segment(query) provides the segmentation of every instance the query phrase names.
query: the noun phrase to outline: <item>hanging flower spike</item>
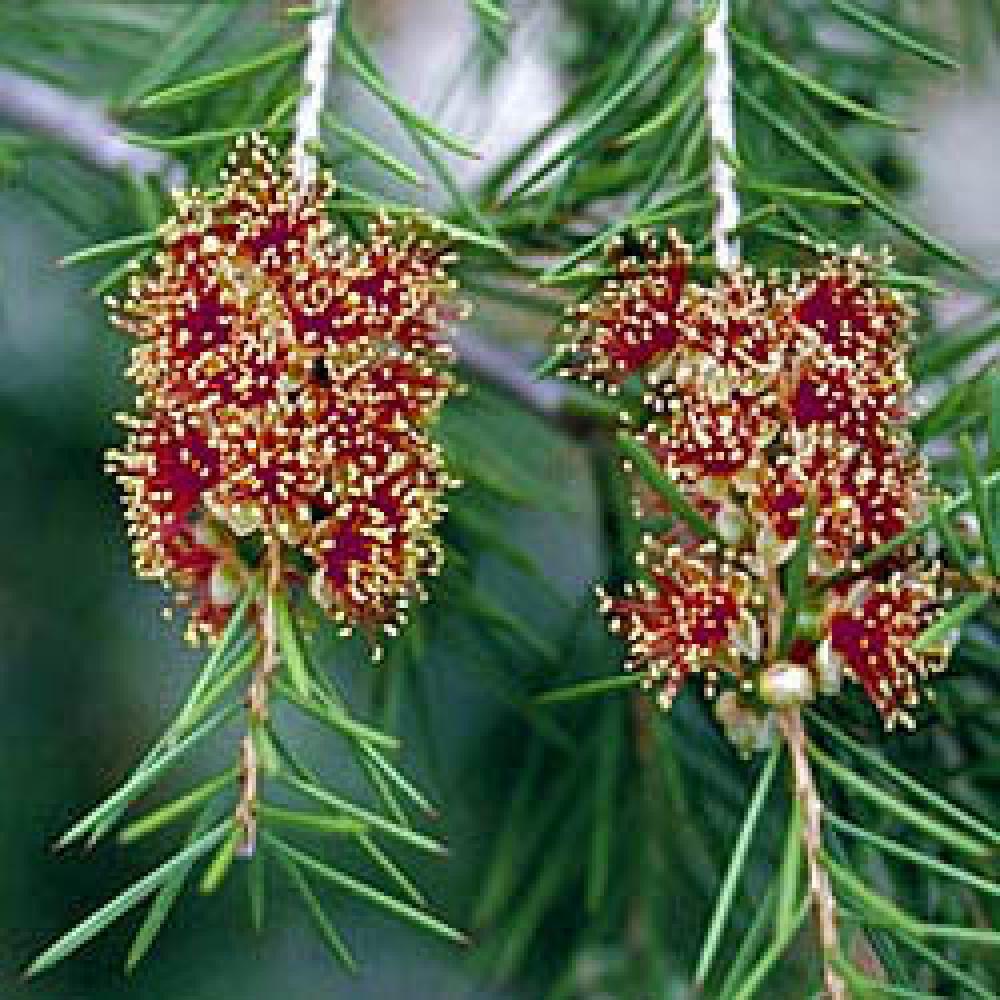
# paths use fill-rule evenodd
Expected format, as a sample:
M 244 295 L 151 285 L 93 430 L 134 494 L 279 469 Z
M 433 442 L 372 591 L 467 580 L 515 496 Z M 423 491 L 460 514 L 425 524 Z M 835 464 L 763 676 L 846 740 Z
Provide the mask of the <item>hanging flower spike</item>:
M 917 657 L 909 646 L 942 612 L 942 603 L 913 568 L 916 546 L 902 546 L 889 559 L 864 571 L 863 556 L 925 517 L 930 491 L 928 471 L 905 429 L 909 384 L 904 366 L 912 311 L 900 295 L 878 284 L 874 260 L 857 250 L 847 255 L 832 255 L 812 274 L 795 273 L 786 284 L 775 271 L 760 279 L 746 268 L 724 274 L 708 289 L 690 283 L 677 290 L 668 339 L 642 340 L 628 321 L 648 307 L 642 283 L 611 281 L 592 306 L 580 308 L 581 330 L 574 345 L 586 355 L 580 374 L 641 372 L 645 380 L 644 400 L 655 416 L 638 438 L 690 510 L 686 513 L 648 484 L 637 491 L 639 514 L 669 515 L 669 527 L 647 546 L 653 566 L 621 599 L 601 595 L 602 606 L 629 647 L 628 669 L 645 668 L 667 706 L 690 673 L 705 672 L 710 692 L 719 674 L 727 671 L 739 682 L 736 697 L 750 684 L 764 703 L 778 709 L 839 691 L 844 673 L 858 680 L 888 725 L 905 718 L 915 696 L 915 679 L 943 664 L 947 654 Z M 812 594 L 800 628 L 784 635 L 780 568 L 798 550 L 807 512 L 812 507 L 804 585 Z M 696 550 L 694 512 L 710 524 L 728 547 Z M 893 609 L 892 633 L 870 638 L 863 630 Z M 860 612 L 847 602 L 848 592 L 874 595 Z M 821 645 L 815 627 L 819 615 L 836 634 Z M 598 377 L 598 387 L 614 390 Z
M 752 593 L 750 577 L 719 557 L 713 542 L 698 546 L 665 545 L 649 540 L 637 560 L 650 579 L 627 585 L 624 598 L 612 598 L 599 590 L 601 611 L 609 616 L 611 631 L 622 636 L 629 647 L 628 670 L 648 670 L 649 677 L 644 686 L 657 688 L 658 702 L 667 709 L 690 673 L 703 673 L 708 694 L 715 691 L 720 670 L 740 677 L 740 656 L 758 656 L 759 632 L 751 609 L 759 599 Z
M 920 682 L 944 667 L 950 650 L 951 641 L 923 653 L 913 652 L 913 642 L 936 618 L 942 602 L 950 596 L 939 588 L 940 570 L 936 567 L 924 572 L 893 573 L 887 582 L 877 583 L 865 578 L 854 585 L 846 597 L 835 599 L 826 617 L 823 640 L 818 654 L 821 661 L 843 671 L 847 677 L 862 685 L 890 729 L 900 722 L 912 728 L 915 723 L 909 709 L 919 703 Z
M 640 251 L 634 256 L 622 256 L 623 241 L 619 240 L 609 246 L 608 255 L 615 263 L 617 277 L 606 282 L 597 301 L 576 306 L 570 313 L 572 319 L 565 330 L 573 336 L 569 349 L 574 358 L 563 366 L 559 373 L 595 382 L 599 388 L 615 394 L 618 383 L 649 364 L 668 360 L 681 340 L 685 305 L 682 294 L 692 252 L 675 231 L 669 230 L 662 251 L 656 239 L 647 234 L 640 234 Z
M 109 301 L 114 323 L 137 339 L 128 374 L 141 390 L 136 404 L 147 416 L 123 418 L 131 431 L 124 449 L 109 453 L 109 462 L 124 488 L 138 572 L 172 585 L 191 606 L 197 630 L 215 634 L 243 566 L 235 552 L 239 538 L 254 535 L 266 544 L 298 546 L 317 566 L 313 590 L 345 630 L 360 624 L 370 636 L 379 628 L 391 633 L 411 598 L 422 597 L 421 577 L 437 571 L 442 551 L 434 535 L 452 481 L 427 433 L 455 385 L 441 323 L 456 313 L 443 304 L 455 287 L 443 269 L 452 258 L 408 224 L 381 219 L 372 224 L 366 245 L 335 237 L 324 208 L 335 186 L 326 174 L 305 191 L 260 135 L 238 140 L 217 194 L 195 191 L 177 195 L 177 215 L 162 226 L 164 245 L 149 274 L 133 276 L 125 302 Z

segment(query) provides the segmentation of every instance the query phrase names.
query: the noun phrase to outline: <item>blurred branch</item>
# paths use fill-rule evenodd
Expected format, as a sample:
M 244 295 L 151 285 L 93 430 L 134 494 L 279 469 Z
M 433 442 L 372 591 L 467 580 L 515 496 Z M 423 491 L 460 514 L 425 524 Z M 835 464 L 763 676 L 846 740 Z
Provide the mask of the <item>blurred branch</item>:
M 562 381 L 538 379 L 517 354 L 494 343 L 464 327 L 456 330 L 451 338 L 460 363 L 478 377 L 506 392 L 535 413 L 549 420 L 560 421 L 569 417 L 567 406 L 570 395 L 570 386 Z
M 113 171 L 122 169 L 136 176 L 159 175 L 169 187 L 183 186 L 186 178 L 184 167 L 166 154 L 132 145 L 124 139 L 118 126 L 107 114 L 98 102 L 71 95 L 47 84 L 10 70 L 0 68 L 0 117 L 14 122 L 23 128 L 49 136 L 67 146 L 88 162 L 99 169 Z

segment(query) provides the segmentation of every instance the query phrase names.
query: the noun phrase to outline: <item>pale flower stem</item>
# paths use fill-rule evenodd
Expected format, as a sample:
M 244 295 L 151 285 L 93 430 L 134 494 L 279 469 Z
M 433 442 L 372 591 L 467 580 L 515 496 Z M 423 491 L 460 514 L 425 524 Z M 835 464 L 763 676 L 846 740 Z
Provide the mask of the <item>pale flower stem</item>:
M 792 759 L 794 776 L 794 790 L 803 814 L 803 838 L 808 876 L 808 890 L 819 934 L 827 1000 L 849 1000 L 845 984 L 834 963 L 839 953 L 837 906 L 828 875 L 820 859 L 822 843 L 822 802 L 817 791 L 807 753 L 807 738 L 799 709 L 778 712 L 778 722 Z
M 241 833 L 236 855 L 242 858 L 252 858 L 256 852 L 257 812 L 259 782 L 258 778 L 259 764 L 255 741 L 256 729 L 267 720 L 270 683 L 279 665 L 277 627 L 276 597 L 282 582 L 281 549 L 279 541 L 274 540 L 269 543 L 266 553 L 267 575 L 265 602 L 259 620 L 261 639 L 261 652 L 246 697 L 249 725 L 241 743 L 241 787 L 240 800 L 236 809 L 236 824 Z
M 739 262 L 740 252 L 739 241 L 729 234 L 739 221 L 740 209 L 733 170 L 721 150 L 735 151 L 730 51 L 727 32 L 729 13 L 729 0 L 718 0 L 714 16 L 705 24 L 703 38 L 708 64 L 705 82 L 706 111 L 712 143 L 711 158 L 711 172 L 712 186 L 717 202 L 713 225 L 713 237 L 716 262 L 721 270 L 732 268 Z
M 342 0 L 314 0 L 317 13 L 309 23 L 309 45 L 303 71 L 304 92 L 297 109 L 295 132 L 291 155 L 294 168 L 302 189 L 306 190 L 315 182 L 317 167 L 316 158 L 310 147 L 319 140 L 321 115 L 325 101 L 331 57 Z

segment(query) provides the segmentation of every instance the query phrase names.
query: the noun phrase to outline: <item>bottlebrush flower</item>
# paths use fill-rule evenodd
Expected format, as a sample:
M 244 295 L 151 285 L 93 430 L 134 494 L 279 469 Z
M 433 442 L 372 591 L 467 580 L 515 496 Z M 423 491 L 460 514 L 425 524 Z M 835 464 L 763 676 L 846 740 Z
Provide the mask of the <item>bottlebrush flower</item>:
M 644 670 L 667 706 L 691 673 L 704 673 L 708 688 L 727 687 L 740 699 L 750 690 L 772 707 L 839 691 L 841 676 L 859 683 L 889 726 L 909 720 L 920 682 L 945 663 L 947 649 L 916 653 L 912 643 L 941 613 L 944 600 L 935 573 L 918 567 L 915 546 L 902 547 L 888 560 L 865 571 L 861 556 L 897 536 L 925 515 L 930 493 L 928 474 L 906 431 L 908 382 L 905 365 L 912 311 L 902 296 L 878 283 L 877 262 L 859 250 L 829 256 L 812 273 L 754 275 L 747 267 L 722 276 L 711 288 L 687 282 L 688 248 L 671 232 L 664 257 L 647 238 L 648 277 L 641 259 L 629 258 L 626 271 L 571 314 L 568 373 L 605 383 L 639 373 L 646 382 L 645 402 L 654 415 L 639 439 L 691 508 L 704 517 L 720 539 L 706 545 L 693 531 L 698 517 L 673 518 L 663 534 L 648 541 L 640 560 L 641 579 L 619 598 L 601 593 L 602 608 L 628 645 L 628 669 Z M 782 638 L 781 568 L 797 549 L 808 510 L 813 510 L 806 575 L 806 623 Z M 672 513 L 645 488 L 638 493 L 649 513 Z
M 392 631 L 411 599 L 423 597 L 421 578 L 436 571 L 442 551 L 433 533 L 453 482 L 428 434 L 441 405 L 455 387 L 442 324 L 455 313 L 444 305 L 456 286 L 444 271 L 451 258 L 413 223 L 376 219 L 364 244 L 336 235 L 324 208 L 335 189 L 326 175 L 305 192 L 267 142 L 255 135 L 239 140 L 216 191 L 178 194 L 176 215 L 161 226 L 163 245 L 148 273 L 132 276 L 125 301 L 109 300 L 112 323 L 136 338 L 127 374 L 138 387 L 137 416 L 123 418 L 130 432 L 123 449 L 110 451 L 108 461 L 124 489 L 137 570 L 185 593 L 196 631 L 215 633 L 240 566 L 239 539 L 252 536 L 264 543 L 295 546 L 315 565 L 313 592 L 344 628 Z

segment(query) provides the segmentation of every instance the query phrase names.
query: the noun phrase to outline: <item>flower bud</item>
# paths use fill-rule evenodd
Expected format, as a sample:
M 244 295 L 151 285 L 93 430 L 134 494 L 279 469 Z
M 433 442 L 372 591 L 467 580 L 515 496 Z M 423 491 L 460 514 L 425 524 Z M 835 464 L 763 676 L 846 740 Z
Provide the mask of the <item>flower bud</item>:
M 811 700 L 815 694 L 813 678 L 808 668 L 800 664 L 785 662 L 779 662 L 770 667 L 760 675 L 758 683 L 759 694 L 766 703 L 778 708 L 790 708 L 799 706 Z
M 225 607 L 233 605 L 239 598 L 243 590 L 243 585 L 239 575 L 231 565 L 219 560 L 213 566 L 209 580 L 209 594 L 212 604 Z
M 770 712 L 762 716 L 750 705 L 734 691 L 725 691 L 715 702 L 715 715 L 722 725 L 727 739 L 743 754 L 767 749 L 773 745 L 777 734 L 774 718 Z

